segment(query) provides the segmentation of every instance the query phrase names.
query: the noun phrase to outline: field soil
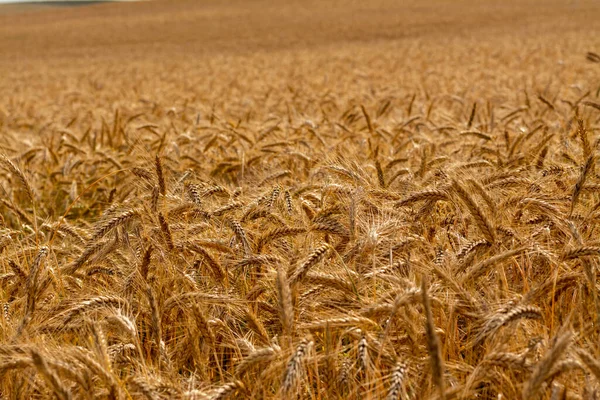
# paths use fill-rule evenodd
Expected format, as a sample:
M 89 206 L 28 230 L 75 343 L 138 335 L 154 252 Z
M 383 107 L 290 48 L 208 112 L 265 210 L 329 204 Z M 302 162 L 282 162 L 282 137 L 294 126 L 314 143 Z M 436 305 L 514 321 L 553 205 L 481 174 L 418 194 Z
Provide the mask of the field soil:
M 0 5 L 0 399 L 58 398 L 157 399 L 384 399 L 593 399 L 600 388 L 600 305 L 598 275 L 600 251 L 600 177 L 597 165 L 600 125 L 600 2 L 593 0 L 426 0 L 414 1 L 372 0 L 172 0 L 65 7 Z

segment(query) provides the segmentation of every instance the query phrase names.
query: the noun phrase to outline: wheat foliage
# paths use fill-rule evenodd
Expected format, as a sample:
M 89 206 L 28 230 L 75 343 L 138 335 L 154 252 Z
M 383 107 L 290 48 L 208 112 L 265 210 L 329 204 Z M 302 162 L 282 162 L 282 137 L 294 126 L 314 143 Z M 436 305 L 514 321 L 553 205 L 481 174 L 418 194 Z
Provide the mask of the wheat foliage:
M 519 399 L 592 399 L 600 388 L 598 272 L 600 252 L 600 177 L 597 170 L 600 118 L 598 5 L 592 1 L 544 1 L 544 14 L 535 0 L 398 2 L 390 0 L 322 2 L 302 1 L 207 2 L 180 0 L 113 4 L 6 14 L 0 8 L 0 398 L 12 399 Z

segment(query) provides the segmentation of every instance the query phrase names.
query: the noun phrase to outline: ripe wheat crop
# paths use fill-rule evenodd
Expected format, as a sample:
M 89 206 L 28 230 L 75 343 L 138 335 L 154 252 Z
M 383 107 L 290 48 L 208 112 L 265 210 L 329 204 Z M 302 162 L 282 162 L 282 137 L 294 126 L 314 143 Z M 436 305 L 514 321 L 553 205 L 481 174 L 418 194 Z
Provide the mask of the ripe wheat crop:
M 600 48 L 596 2 L 547 2 L 544 16 L 536 13 L 536 1 L 391 2 L 261 2 L 213 3 L 182 1 L 116 5 L 0 16 L 0 121 L 0 399 L 58 398 L 69 399 L 594 399 L 600 387 L 600 283 L 600 176 L 597 165 L 600 125 Z

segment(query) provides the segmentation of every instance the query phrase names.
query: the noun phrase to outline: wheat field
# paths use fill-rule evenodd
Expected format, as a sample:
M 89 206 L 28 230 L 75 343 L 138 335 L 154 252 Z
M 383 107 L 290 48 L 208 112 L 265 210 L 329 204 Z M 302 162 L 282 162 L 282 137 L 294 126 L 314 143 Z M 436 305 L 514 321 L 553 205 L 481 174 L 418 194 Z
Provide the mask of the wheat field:
M 600 391 L 600 174 L 596 163 L 600 141 L 600 4 L 594 1 L 477 0 L 371 1 L 178 0 L 54 9 L 0 12 L 0 399 L 597 399 Z

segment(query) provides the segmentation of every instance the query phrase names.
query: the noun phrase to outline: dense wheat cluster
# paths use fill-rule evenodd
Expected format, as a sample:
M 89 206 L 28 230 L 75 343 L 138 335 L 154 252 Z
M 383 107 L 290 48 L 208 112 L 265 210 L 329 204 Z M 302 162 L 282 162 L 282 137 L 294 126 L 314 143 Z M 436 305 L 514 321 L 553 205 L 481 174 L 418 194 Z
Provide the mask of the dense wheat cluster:
M 82 9 L 5 18 L 0 44 L 6 56 L 0 64 L 0 399 L 121 399 L 595 399 L 600 388 L 600 300 L 598 274 L 600 255 L 600 172 L 598 165 L 600 114 L 600 45 L 597 27 L 598 6 L 589 1 L 568 5 L 549 1 L 543 17 L 528 9 L 536 4 L 460 1 L 449 7 L 430 0 L 424 6 L 341 2 L 312 15 L 298 2 L 279 6 L 232 1 L 205 7 L 198 1 L 97 7 L 98 17 Z M 394 17 L 422 21 L 401 25 Z M 140 11 L 139 24 L 128 14 Z

